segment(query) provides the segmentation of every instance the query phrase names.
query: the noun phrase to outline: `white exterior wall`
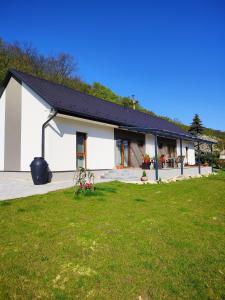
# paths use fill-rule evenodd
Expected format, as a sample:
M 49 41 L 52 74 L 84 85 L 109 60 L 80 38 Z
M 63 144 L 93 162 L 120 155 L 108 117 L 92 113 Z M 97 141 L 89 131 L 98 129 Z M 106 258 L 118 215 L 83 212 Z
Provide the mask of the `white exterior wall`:
M 5 91 L 4 91 L 0 99 L 0 171 L 3 171 L 4 169 L 4 156 L 5 138 Z
M 46 141 L 46 145 L 48 148 L 46 158 L 52 171 L 75 170 L 76 168 L 76 132 L 82 132 L 87 134 L 86 148 L 87 152 L 87 169 L 111 169 L 115 167 L 114 154 L 114 128 L 106 125 L 100 125 L 90 121 L 85 120 L 71 119 L 63 117 L 56 117 L 54 123 L 46 129 L 48 138 Z
M 50 108 L 48 104 L 44 101 L 25 84 L 23 82 L 22 87 L 22 100 L 21 123 L 21 171 L 30 171 L 30 164 L 34 157 L 41 156 L 41 137 L 42 125 L 47 119 L 49 115 Z
M 74 170 L 76 167 L 76 132 L 83 132 L 87 134 L 87 168 L 92 169 L 113 169 L 115 166 L 115 154 L 114 127 L 109 125 L 76 118 L 57 116 L 46 129 L 46 147 L 45 149 L 46 159 L 52 171 L 63 171 Z M 41 156 L 41 137 L 42 125 L 49 117 L 50 106 L 26 85 L 22 83 L 22 100 L 21 123 L 21 171 L 30 171 L 30 164 L 35 156 Z M 0 170 L 4 169 L 4 126 L 5 96 L 3 93 L 0 102 Z M 194 144 L 191 142 L 183 141 L 183 155 L 187 154 L 184 147 L 188 146 L 188 163 L 192 165 L 195 164 L 195 155 Z M 154 136 L 150 134 L 146 134 L 146 143 L 145 150 L 152 159 L 155 155 L 154 140 Z M 179 139 L 177 141 L 177 155 L 180 155 Z
M 76 131 L 87 133 L 87 168 L 92 169 L 111 169 L 115 166 L 114 159 L 114 128 L 103 124 L 97 124 L 93 122 L 85 120 L 78 120 L 74 118 L 60 117 L 55 117 L 46 128 L 45 141 L 45 155 L 51 171 L 62 171 L 75 170 L 76 166 Z M 30 171 L 30 164 L 34 157 L 41 156 L 41 137 L 42 125 L 49 117 L 50 106 L 27 86 L 23 83 L 22 90 L 22 111 L 21 142 L 21 171 Z
M 155 137 L 154 136 L 150 134 L 146 134 L 145 137 L 145 151 L 148 155 L 149 153 L 150 158 L 153 159 L 151 158 L 155 157 L 155 140 L 154 142 Z
M 182 144 L 182 155 L 185 156 L 184 163 L 188 163 L 190 165 L 195 165 L 195 152 L 194 143 L 189 141 L 184 141 L 183 139 Z M 180 155 L 180 140 L 177 140 L 177 155 Z M 186 153 L 186 147 L 188 147 L 188 158 L 187 160 Z
M 188 161 L 186 156 L 184 162 L 184 163 L 188 163 L 190 165 L 195 165 L 195 152 L 194 143 L 189 141 L 182 141 L 182 154 L 185 155 L 186 155 L 186 147 L 188 147 Z M 146 141 L 145 152 L 150 155 L 150 159 L 151 158 L 155 157 L 155 151 L 154 140 L 154 136 L 150 134 L 146 134 Z M 177 155 L 180 155 L 180 140 L 177 140 Z

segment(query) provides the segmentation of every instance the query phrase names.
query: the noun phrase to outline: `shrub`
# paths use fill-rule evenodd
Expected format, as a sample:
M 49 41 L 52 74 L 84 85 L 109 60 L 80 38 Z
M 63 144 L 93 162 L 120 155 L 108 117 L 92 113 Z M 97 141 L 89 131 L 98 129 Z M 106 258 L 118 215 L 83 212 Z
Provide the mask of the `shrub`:
M 210 165 L 214 165 L 212 166 L 218 167 L 219 153 L 215 152 L 214 152 L 212 156 L 211 153 L 207 152 L 206 153 L 202 152 L 201 152 L 200 156 L 200 160 L 201 164 L 206 164 L 208 163 Z M 198 156 L 196 152 L 196 164 L 198 161 Z
M 218 167 L 222 169 L 225 169 L 225 160 L 223 159 L 218 159 Z
M 94 174 L 84 168 L 80 168 L 78 172 L 76 173 L 74 191 L 74 195 L 79 196 L 77 195 L 84 194 L 87 192 L 93 191 L 95 190 L 94 183 Z
M 143 171 L 142 176 L 143 177 L 147 177 L 146 171 Z

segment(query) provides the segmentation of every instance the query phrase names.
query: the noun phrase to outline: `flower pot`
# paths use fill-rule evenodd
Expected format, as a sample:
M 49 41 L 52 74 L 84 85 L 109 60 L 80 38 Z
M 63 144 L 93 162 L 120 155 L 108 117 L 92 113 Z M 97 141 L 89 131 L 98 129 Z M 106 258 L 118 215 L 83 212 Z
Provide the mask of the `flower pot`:
M 141 181 L 148 181 L 148 177 L 146 176 L 142 176 L 141 179 Z
M 142 169 L 150 169 L 150 164 L 152 163 L 148 162 L 149 163 L 143 162 L 142 165 Z

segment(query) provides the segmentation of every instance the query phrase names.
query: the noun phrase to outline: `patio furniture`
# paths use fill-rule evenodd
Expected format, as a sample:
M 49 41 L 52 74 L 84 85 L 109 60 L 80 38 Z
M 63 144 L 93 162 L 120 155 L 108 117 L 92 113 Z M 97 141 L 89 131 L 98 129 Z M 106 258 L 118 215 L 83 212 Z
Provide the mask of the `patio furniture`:
M 176 160 L 177 167 L 180 167 L 181 163 L 184 162 L 185 156 L 181 156 L 179 155 Z
M 175 157 L 171 157 L 167 159 L 167 167 L 174 168 L 175 167 L 175 163 L 176 159 Z
M 164 154 L 162 154 L 159 159 L 158 166 L 159 164 L 159 168 L 164 168 L 166 164 L 166 159 Z
M 147 162 L 143 162 L 142 165 L 142 169 L 146 170 L 149 169 L 150 169 L 151 163 L 152 162 L 145 163 Z

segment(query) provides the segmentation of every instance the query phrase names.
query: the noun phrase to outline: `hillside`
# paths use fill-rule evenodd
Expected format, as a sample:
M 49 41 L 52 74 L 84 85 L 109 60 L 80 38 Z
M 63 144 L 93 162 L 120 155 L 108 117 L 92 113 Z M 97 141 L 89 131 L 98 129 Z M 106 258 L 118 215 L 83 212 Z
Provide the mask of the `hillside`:
M 96 82 L 89 84 L 85 82 L 76 74 L 78 69 L 74 58 L 68 54 L 62 53 L 56 56 L 45 56 L 41 54 L 34 48 L 30 45 L 21 45 L 18 43 L 11 44 L 4 41 L 0 38 L 0 87 L 2 84 L 8 69 L 13 68 L 58 83 L 91 95 L 128 107 L 133 107 L 133 100 L 129 97 L 122 97 L 100 83 Z M 225 145 L 225 131 L 222 131 L 210 128 L 204 128 L 204 134 L 215 138 L 219 141 L 219 148 L 222 149 Z M 189 130 L 189 126 L 180 122 L 171 119 L 165 116 L 159 116 L 179 126 L 185 130 Z M 136 103 L 136 109 L 151 115 L 157 115 L 153 112 L 146 109 L 138 103 Z

